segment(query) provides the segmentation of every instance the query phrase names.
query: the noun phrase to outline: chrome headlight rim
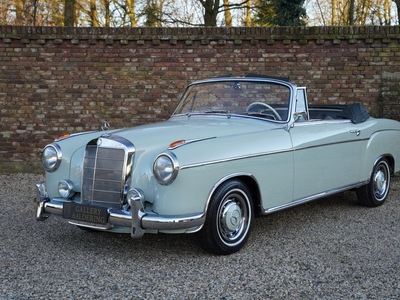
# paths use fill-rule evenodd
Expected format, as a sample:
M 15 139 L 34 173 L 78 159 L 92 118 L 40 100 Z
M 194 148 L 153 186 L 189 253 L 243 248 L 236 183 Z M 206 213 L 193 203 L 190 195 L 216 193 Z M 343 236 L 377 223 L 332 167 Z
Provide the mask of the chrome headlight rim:
M 158 183 L 162 185 L 168 185 L 172 183 L 176 178 L 179 172 L 179 163 L 177 158 L 175 154 L 169 150 L 158 155 L 155 159 L 153 163 L 153 173 Z
M 41 159 L 42 165 L 46 171 L 51 172 L 52 172 L 56 171 L 59 167 L 61 163 L 62 159 L 62 152 L 60 146 L 57 144 L 53 143 L 51 144 L 50 144 L 45 147 L 44 148 L 42 152 Z

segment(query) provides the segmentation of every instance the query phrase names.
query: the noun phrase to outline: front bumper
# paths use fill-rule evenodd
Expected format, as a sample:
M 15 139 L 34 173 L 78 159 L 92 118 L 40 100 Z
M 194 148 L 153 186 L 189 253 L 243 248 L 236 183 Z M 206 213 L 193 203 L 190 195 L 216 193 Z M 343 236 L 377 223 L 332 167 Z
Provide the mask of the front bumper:
M 109 230 L 116 226 L 129 227 L 132 238 L 141 238 L 147 230 L 152 231 L 166 231 L 183 230 L 187 232 L 195 232 L 200 230 L 205 220 L 205 214 L 201 213 L 181 216 L 164 216 L 146 212 L 142 204 L 142 193 L 138 190 L 133 190 L 128 195 L 130 198 L 131 209 L 129 211 L 117 209 L 108 209 L 107 225 L 103 226 L 87 223 L 79 223 L 72 221 L 69 223 L 81 226 L 103 230 Z M 51 215 L 58 215 L 62 217 L 64 201 L 53 200 L 48 197 L 45 186 L 42 182 L 36 185 L 37 189 L 36 204 L 36 219 L 40 221 L 46 220 Z

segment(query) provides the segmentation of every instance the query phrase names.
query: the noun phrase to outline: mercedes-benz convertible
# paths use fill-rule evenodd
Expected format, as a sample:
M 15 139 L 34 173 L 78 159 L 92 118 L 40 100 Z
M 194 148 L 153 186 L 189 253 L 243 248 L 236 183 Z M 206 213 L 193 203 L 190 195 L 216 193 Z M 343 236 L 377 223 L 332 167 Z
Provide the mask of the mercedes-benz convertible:
M 146 233 L 195 233 L 199 235 L 200 244 L 206 251 L 217 254 L 231 254 L 241 249 L 249 238 L 255 215 L 266 215 L 320 198 L 348 190 L 355 190 L 359 203 L 373 208 L 384 203 L 388 195 L 392 175 L 400 170 L 400 122 L 371 117 L 359 102 L 346 105 L 308 105 L 306 88 L 297 86 L 286 79 L 249 75 L 244 77 L 227 76 L 197 81 L 187 87 L 170 119 L 158 123 L 111 131 L 105 120 L 100 131 L 68 134 L 58 137 L 43 149 L 41 158 L 46 174 L 46 182 L 37 184 L 36 220 L 45 220 L 51 215 L 61 216 L 73 225 L 91 230 L 131 233 L 132 238 L 140 238 Z

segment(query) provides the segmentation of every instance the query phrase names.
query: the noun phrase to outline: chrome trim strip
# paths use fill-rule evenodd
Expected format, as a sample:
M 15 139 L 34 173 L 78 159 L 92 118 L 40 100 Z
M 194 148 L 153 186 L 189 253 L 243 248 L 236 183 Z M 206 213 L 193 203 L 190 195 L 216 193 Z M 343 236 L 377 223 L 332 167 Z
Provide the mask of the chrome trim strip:
M 183 229 L 187 229 L 199 226 L 204 224 L 205 220 L 205 213 L 197 213 L 199 214 L 194 214 L 182 216 L 169 216 L 153 215 L 149 215 L 145 214 L 142 218 L 142 227 L 146 229 L 167 230 Z
M 238 160 L 263 156 L 272 155 L 270 154 L 284 153 L 293 151 L 293 149 L 289 148 L 291 149 L 280 150 L 254 154 L 244 156 L 240 156 L 223 159 L 212 161 L 196 163 L 192 164 L 184 165 L 179 169 L 181 170 L 190 168 L 199 167 L 220 163 L 233 161 Z
M 60 203 L 46 202 L 44 205 L 45 212 L 47 213 L 59 215 L 62 215 L 63 203 Z
M 81 227 L 89 228 L 99 230 L 109 230 L 113 228 L 113 226 L 109 224 L 108 224 L 105 226 L 100 225 L 96 225 L 89 223 L 73 221 L 71 221 L 69 219 L 68 224 L 69 224 Z
M 120 210 L 115 209 L 111 209 L 107 212 L 109 212 L 108 218 L 108 222 L 114 225 L 121 226 L 131 227 L 132 225 L 132 216 L 131 212 Z
M 301 126 L 301 127 L 306 126 L 313 126 L 327 124 L 335 124 L 340 123 L 338 124 L 347 123 L 351 123 L 351 121 L 347 119 L 333 119 L 329 120 L 319 119 L 308 119 L 310 120 L 302 121 L 298 121 L 294 123 L 294 127 Z
M 248 155 L 244 156 L 240 156 L 223 159 L 212 161 L 196 163 L 192 164 L 184 165 L 180 168 L 180 170 L 197 167 L 200 167 L 214 164 L 227 162 L 244 159 L 264 156 L 281 153 L 286 153 L 292 151 L 297 151 L 315 148 L 327 146 L 337 145 L 346 143 L 350 143 L 367 141 L 371 138 L 365 138 L 363 139 L 358 139 L 346 141 L 337 142 L 315 145 L 302 147 L 273 151 L 267 152 Z
M 304 198 L 292 201 L 292 202 L 281 205 L 264 210 L 263 216 L 264 215 L 270 214 L 272 213 L 287 209 L 292 207 L 310 202 L 315 200 L 333 195 L 342 192 L 355 188 L 361 187 L 369 182 L 369 180 L 367 180 L 362 182 L 344 187 L 324 192 Z
M 297 151 L 309 149 L 321 147 L 336 145 L 349 143 L 360 142 L 367 141 L 371 138 L 366 138 L 362 139 L 358 139 L 345 141 L 337 142 L 328 143 L 316 145 L 301 147 L 295 148 L 292 150 Z

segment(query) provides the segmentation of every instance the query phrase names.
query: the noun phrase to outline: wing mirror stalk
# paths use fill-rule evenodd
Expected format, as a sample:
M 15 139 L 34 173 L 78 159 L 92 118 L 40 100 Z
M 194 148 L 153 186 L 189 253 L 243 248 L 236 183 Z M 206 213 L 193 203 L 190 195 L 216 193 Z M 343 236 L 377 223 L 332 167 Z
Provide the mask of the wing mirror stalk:
M 285 127 L 285 130 L 288 131 L 294 126 L 294 123 L 301 119 L 304 120 L 308 120 L 308 115 L 306 111 L 298 111 L 293 114 L 293 118 L 291 118 L 291 119 Z

